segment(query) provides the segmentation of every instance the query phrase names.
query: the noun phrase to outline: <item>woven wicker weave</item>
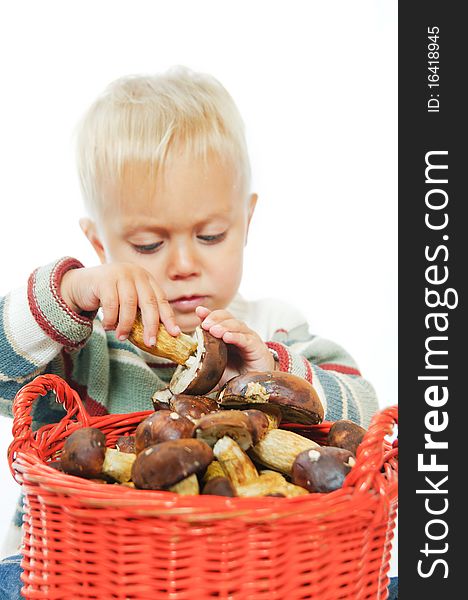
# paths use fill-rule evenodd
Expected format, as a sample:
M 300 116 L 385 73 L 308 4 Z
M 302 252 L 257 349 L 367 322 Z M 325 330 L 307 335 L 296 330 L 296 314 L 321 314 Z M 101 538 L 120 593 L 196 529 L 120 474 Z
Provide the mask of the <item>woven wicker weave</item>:
M 43 375 L 23 387 L 14 400 L 14 440 L 9 449 L 10 466 L 25 495 L 23 566 L 23 593 L 26 598 L 45 599 L 195 600 L 213 598 L 240 600 L 297 600 L 301 599 L 340 600 L 386 599 L 390 551 L 397 505 L 397 443 L 391 444 L 384 437 L 391 435 L 397 419 L 397 407 L 386 408 L 375 416 L 358 452 L 356 464 L 346 478 L 343 488 L 328 494 L 313 494 L 291 498 L 229 498 L 213 496 L 181 496 L 168 492 L 147 491 L 95 483 L 59 472 L 45 463 L 56 458 L 67 437 L 80 426 L 95 426 L 105 432 L 110 447 L 121 434 L 133 432 L 139 422 L 152 411 L 91 417 L 86 412 L 77 394 L 59 376 Z M 59 423 L 45 426 L 33 433 L 31 429 L 31 409 L 35 399 L 53 389 L 58 401 L 64 404 L 67 414 Z M 296 428 L 322 443 L 331 423 Z

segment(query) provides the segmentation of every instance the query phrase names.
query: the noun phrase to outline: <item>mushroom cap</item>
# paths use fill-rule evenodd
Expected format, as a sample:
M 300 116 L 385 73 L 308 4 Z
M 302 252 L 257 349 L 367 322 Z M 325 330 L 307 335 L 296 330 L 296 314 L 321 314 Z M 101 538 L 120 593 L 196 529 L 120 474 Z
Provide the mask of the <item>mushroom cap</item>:
M 173 411 L 163 409 L 153 413 L 144 419 L 138 426 L 135 431 L 135 447 L 137 455 L 146 448 L 166 441 L 192 437 L 195 426 L 193 422 Z
M 193 439 L 182 439 L 163 442 L 145 449 L 137 457 L 132 467 L 132 480 L 137 488 L 161 490 L 169 488 L 183 479 L 193 474 L 202 474 L 214 458 L 212 449 L 204 441 Z
M 235 497 L 236 493 L 234 487 L 228 477 L 218 476 L 209 480 L 203 487 L 202 494 L 207 495 L 214 495 L 230 497 Z
M 252 426 L 249 417 L 241 411 L 235 410 L 223 410 L 211 413 L 199 419 L 196 427 L 195 434 L 196 438 L 202 440 L 212 447 L 216 444 L 217 441 L 225 436 L 228 436 L 235 441 L 244 450 L 248 449 L 252 444 Z
M 162 409 L 170 409 L 170 401 L 173 395 L 168 387 L 161 390 L 156 391 L 152 396 L 152 400 L 153 406 L 155 411 Z
M 292 374 L 279 371 L 272 372 L 251 372 L 231 378 L 224 386 L 217 397 L 218 404 L 222 406 L 246 406 L 253 407 L 268 403 L 277 406 L 281 409 L 283 421 L 296 423 L 311 424 L 321 423 L 324 416 L 324 409 L 316 391 L 308 381 L 301 377 Z
M 224 341 L 220 338 L 216 338 L 199 326 L 195 330 L 194 335 L 197 342 L 197 347 L 195 355 L 190 357 L 187 361 L 185 365 L 179 365 L 172 376 L 169 386 L 172 393 L 177 394 L 204 395 L 211 391 L 219 382 L 223 374 L 227 364 L 227 347 Z
M 254 409 L 248 409 L 241 412 L 248 417 L 249 421 L 249 427 L 251 432 L 252 438 L 252 444 L 255 445 L 264 438 L 270 428 L 270 422 L 266 414 L 260 410 Z
M 178 394 L 173 396 L 170 402 L 170 409 L 191 420 L 196 421 L 202 417 L 210 413 L 218 410 L 218 406 L 216 400 L 205 396 L 197 396 L 186 394 Z
M 327 443 L 331 446 L 345 449 L 351 451 L 355 456 L 358 447 L 362 441 L 366 431 L 364 428 L 350 420 L 343 419 L 335 422 L 330 429 L 327 438 Z
M 104 462 L 106 450 L 106 438 L 103 432 L 96 428 L 86 427 L 74 431 L 66 440 L 60 456 L 61 467 L 63 471 L 70 474 L 88 478 L 97 478 L 101 476 L 102 468 Z
M 354 463 L 354 457 L 352 453 L 344 449 L 339 448 L 322 446 L 301 452 L 296 458 L 292 467 L 292 483 L 300 486 L 311 492 L 328 493 L 333 491 L 342 487 L 344 480 Z

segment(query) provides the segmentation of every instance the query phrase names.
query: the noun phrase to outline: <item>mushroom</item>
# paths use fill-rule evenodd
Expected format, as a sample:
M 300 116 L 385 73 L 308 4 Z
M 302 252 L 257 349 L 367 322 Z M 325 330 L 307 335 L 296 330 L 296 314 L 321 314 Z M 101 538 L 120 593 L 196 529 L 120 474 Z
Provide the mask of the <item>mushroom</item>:
M 343 419 L 335 422 L 331 427 L 328 434 L 327 441 L 328 445 L 348 450 L 355 455 L 358 447 L 362 441 L 365 434 L 366 430 L 357 424 L 350 420 Z
M 274 471 L 267 471 L 260 472 L 259 477 L 237 488 L 237 495 L 241 497 L 273 496 L 287 497 L 291 497 L 308 494 L 308 491 L 302 487 L 287 482 L 283 475 Z
M 155 411 L 162 409 L 169 409 L 170 407 L 169 402 L 173 395 L 168 386 L 166 388 L 157 391 L 153 394 L 152 399 L 153 406 Z
M 225 476 L 218 476 L 210 479 L 204 486 L 202 492 L 203 495 L 215 495 L 229 497 L 236 497 L 236 492 L 233 485 L 229 479 Z
M 144 328 L 140 309 L 138 309 L 134 323 L 128 337 L 129 341 L 139 348 L 150 354 L 168 359 L 180 365 L 184 365 L 186 361 L 196 352 L 197 342 L 190 336 L 181 332 L 178 336 L 172 336 L 161 322 L 159 325 L 155 346 L 149 347 L 145 344 L 143 334 Z
M 188 477 L 182 480 L 169 488 L 169 491 L 176 493 L 180 495 L 199 495 L 200 491 L 197 475 L 193 474 Z
M 251 422 L 248 416 L 241 411 L 234 410 L 230 411 L 225 411 L 211 413 L 199 419 L 196 426 L 195 433 L 195 437 L 204 441 L 209 445 L 213 447 L 218 440 L 226 435 L 235 440 L 244 451 L 252 445 L 252 433 Z
M 258 477 L 258 473 L 254 465 L 248 456 L 234 440 L 228 436 L 225 436 L 218 440 L 214 446 L 213 452 L 221 465 L 224 472 L 231 482 L 236 490 L 238 486 L 246 484 Z
M 145 418 L 138 426 L 135 431 L 135 447 L 137 455 L 146 448 L 166 441 L 193 437 L 195 426 L 193 422 L 175 412 L 168 410 L 159 410 Z
M 185 417 L 193 422 L 197 422 L 201 418 L 208 414 L 218 410 L 218 406 L 216 400 L 206 396 L 182 394 L 177 394 L 172 397 L 169 403 L 171 410 Z
M 324 410 L 317 393 L 312 385 L 303 378 L 292 374 L 279 371 L 272 372 L 252 372 L 234 377 L 227 382 L 218 395 L 218 404 L 223 407 L 260 407 L 267 404 L 278 406 L 281 410 L 283 421 L 307 424 L 316 424 L 322 422 L 324 415 Z
M 292 469 L 292 482 L 295 484 L 305 488 L 311 492 L 328 493 L 333 491 L 342 487 L 345 477 L 355 463 L 355 460 L 352 453 L 347 450 L 339 448 L 323 446 L 315 449 L 306 450 L 298 455 L 295 460 Z
M 249 452 L 252 457 L 263 465 L 289 475 L 291 474 L 292 467 L 297 455 L 306 450 L 320 447 L 317 443 L 294 432 L 280 429 L 270 429 L 262 440 L 252 447 Z
M 227 346 L 223 340 L 213 336 L 199 326 L 195 329 L 194 338 L 197 344 L 196 353 L 188 358 L 184 365 L 179 365 L 172 376 L 169 386 L 170 391 L 174 394 L 204 395 L 214 389 L 220 380 L 225 370 L 227 363 Z
M 137 488 L 143 489 L 166 490 L 193 474 L 201 475 L 214 458 L 212 449 L 202 441 L 194 439 L 178 439 L 164 442 L 148 447 L 137 456 L 132 468 L 132 480 Z
M 66 439 L 60 458 L 62 470 L 66 473 L 92 479 L 109 477 L 120 482 L 125 482 L 131 480 L 131 469 L 136 456 L 110 448 L 106 448 L 106 437 L 99 429 L 88 427 L 76 430 Z

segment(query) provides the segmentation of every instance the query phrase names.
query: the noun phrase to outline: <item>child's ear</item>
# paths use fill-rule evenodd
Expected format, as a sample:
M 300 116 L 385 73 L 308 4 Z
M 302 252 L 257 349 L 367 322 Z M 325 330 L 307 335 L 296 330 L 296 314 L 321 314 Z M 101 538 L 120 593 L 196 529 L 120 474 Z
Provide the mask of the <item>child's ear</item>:
M 97 229 L 95 223 L 91 220 L 87 218 L 83 218 L 79 220 L 80 226 L 85 235 L 90 242 L 98 256 L 102 264 L 106 264 L 106 260 L 105 251 L 103 245 L 99 237 Z
M 245 241 L 245 246 L 247 243 L 248 235 L 250 223 L 255 209 L 258 198 L 258 195 L 254 193 L 255 194 L 251 194 L 248 200 L 248 212 L 247 225 Z

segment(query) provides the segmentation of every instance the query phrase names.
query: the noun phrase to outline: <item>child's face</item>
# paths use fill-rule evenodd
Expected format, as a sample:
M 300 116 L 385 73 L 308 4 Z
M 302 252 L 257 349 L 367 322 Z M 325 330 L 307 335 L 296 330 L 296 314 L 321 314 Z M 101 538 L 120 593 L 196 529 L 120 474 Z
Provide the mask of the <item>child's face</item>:
M 165 168 L 163 177 L 147 177 L 145 167 L 135 167 L 125 171 L 119 184 L 108 185 L 104 190 L 107 207 L 95 223 L 85 219 L 80 224 L 103 262 L 129 262 L 137 264 L 149 271 L 165 293 L 174 311 L 177 323 L 185 333 L 193 330 L 200 322 L 194 311 L 200 304 L 212 310 L 226 307 L 234 297 L 241 281 L 244 249 L 249 225 L 256 201 L 256 194 L 246 198 L 244 191 L 237 185 L 233 170 L 212 158 L 206 164 L 181 157 L 174 159 Z

